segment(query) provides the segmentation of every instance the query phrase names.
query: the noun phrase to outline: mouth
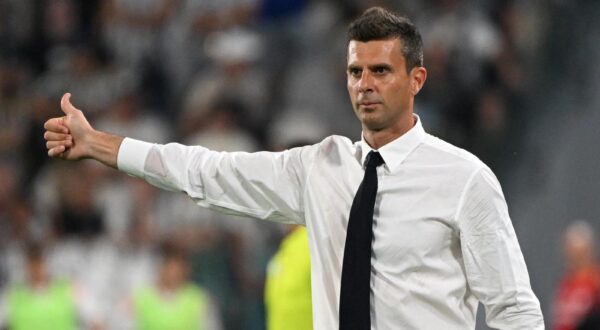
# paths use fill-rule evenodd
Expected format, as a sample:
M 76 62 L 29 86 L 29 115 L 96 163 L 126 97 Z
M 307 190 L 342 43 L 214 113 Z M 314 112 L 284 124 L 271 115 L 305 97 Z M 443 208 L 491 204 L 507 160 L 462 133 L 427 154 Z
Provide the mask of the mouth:
M 367 108 L 372 108 L 376 106 L 381 104 L 381 102 L 377 101 L 361 101 L 359 102 L 358 103 L 358 107 Z

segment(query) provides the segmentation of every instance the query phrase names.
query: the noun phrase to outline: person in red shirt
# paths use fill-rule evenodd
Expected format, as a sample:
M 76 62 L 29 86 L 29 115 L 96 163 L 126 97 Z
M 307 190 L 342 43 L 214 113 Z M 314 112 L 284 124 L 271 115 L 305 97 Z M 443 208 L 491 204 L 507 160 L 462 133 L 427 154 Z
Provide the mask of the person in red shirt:
M 590 225 L 583 221 L 577 221 L 567 227 L 563 240 L 563 251 L 566 261 L 567 269 L 559 284 L 554 303 L 554 330 L 576 330 L 600 304 L 600 266 L 596 260 L 594 238 L 594 234 Z

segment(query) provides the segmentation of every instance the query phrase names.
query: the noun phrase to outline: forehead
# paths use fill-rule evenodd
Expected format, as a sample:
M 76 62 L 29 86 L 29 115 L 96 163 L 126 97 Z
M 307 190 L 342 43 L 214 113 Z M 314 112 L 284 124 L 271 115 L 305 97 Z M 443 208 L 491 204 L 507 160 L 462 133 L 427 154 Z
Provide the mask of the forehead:
M 404 63 L 404 57 L 402 54 L 402 47 L 401 40 L 397 38 L 385 40 L 374 40 L 366 42 L 351 40 L 348 45 L 348 57 L 347 55 L 348 64 L 358 65 L 376 63 L 384 63 L 395 64 L 399 62 Z

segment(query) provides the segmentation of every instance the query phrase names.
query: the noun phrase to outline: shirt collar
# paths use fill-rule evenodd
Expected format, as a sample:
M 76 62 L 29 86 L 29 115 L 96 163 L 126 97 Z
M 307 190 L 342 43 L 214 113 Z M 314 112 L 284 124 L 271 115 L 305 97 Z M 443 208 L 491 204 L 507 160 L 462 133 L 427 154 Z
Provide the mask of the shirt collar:
M 406 158 L 423 140 L 425 136 L 425 132 L 422 126 L 420 118 L 414 113 L 415 124 L 411 129 L 401 136 L 383 146 L 377 150 L 373 149 L 365 140 L 361 134 L 361 140 L 359 144 L 361 149 L 360 158 L 361 164 L 364 166 L 367 154 L 373 150 L 378 151 L 381 155 L 385 162 L 385 166 L 387 170 L 393 172 Z

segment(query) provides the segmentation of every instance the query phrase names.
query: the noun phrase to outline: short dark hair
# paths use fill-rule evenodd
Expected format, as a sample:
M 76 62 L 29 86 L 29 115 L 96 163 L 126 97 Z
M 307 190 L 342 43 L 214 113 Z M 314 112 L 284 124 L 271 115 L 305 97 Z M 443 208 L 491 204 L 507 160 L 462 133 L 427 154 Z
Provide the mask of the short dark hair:
M 188 251 L 178 242 L 174 240 L 164 240 L 159 246 L 159 256 L 163 263 L 168 261 L 175 260 L 180 261 L 187 265 L 189 258 Z
M 359 17 L 349 24 L 347 39 L 348 43 L 353 40 L 362 42 L 366 42 L 376 40 L 385 40 L 397 38 L 401 40 L 402 44 L 402 53 L 406 60 L 406 67 L 408 72 L 415 67 L 423 66 L 423 45 L 421 36 L 415 25 L 406 17 L 395 14 L 380 7 L 373 7 L 368 9 Z

